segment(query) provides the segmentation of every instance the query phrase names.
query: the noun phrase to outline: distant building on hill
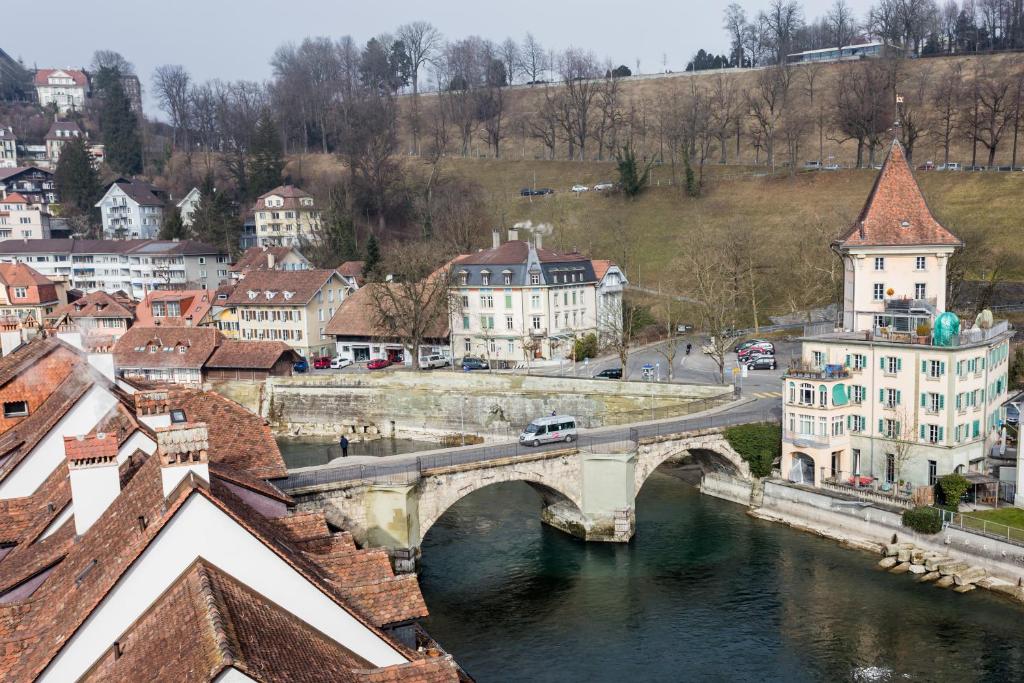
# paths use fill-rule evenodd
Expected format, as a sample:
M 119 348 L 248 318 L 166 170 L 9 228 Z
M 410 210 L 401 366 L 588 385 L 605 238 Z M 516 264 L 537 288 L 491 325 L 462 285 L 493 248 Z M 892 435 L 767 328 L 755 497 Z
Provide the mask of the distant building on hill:
M 0 198 L 0 239 L 18 238 L 23 239 L 47 239 L 51 237 L 50 222 L 51 216 L 43 205 L 31 201 L 19 193 L 15 192 Z
M 156 239 L 163 221 L 164 210 L 169 200 L 167 192 L 143 181 L 120 179 L 111 184 L 104 195 L 95 205 L 101 212 L 104 235 L 107 239 Z
M 24 167 L 6 168 L 0 167 L 0 196 L 11 193 L 16 192 L 34 203 L 48 205 L 59 201 L 53 174 L 51 171 L 33 166 L 22 166 Z
M 303 238 L 312 239 L 320 227 L 320 212 L 315 206 L 314 197 L 293 185 L 284 185 L 273 189 L 258 198 L 254 207 L 256 234 L 259 246 L 298 246 Z
M 5 128 L 0 125 L 0 168 L 17 168 L 17 142 L 13 129 L 9 126 Z
M 60 114 L 65 114 L 71 111 L 82 111 L 89 93 L 89 82 L 87 74 L 82 70 L 70 69 L 40 69 L 36 71 L 34 82 L 39 103 L 43 107 L 54 105 Z
M 201 194 L 198 188 L 194 187 L 175 205 L 179 212 L 182 222 L 185 227 L 191 227 L 193 223 L 193 215 L 195 210 L 199 204 L 201 199 Z
M 83 139 L 87 138 L 87 134 L 80 128 L 77 122 L 71 121 L 57 121 L 52 124 L 45 138 L 46 152 L 47 159 L 53 169 L 55 168 L 64 145 L 72 139 Z

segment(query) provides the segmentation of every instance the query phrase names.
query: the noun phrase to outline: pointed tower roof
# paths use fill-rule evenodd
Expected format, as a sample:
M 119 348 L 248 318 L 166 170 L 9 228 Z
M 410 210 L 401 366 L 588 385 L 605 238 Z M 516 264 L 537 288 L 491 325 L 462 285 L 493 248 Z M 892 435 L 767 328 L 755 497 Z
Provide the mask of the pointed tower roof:
M 929 209 L 899 141 L 894 140 L 865 204 L 853 226 L 836 241 L 840 247 L 874 246 L 897 246 L 938 245 L 961 246 L 962 242 L 936 220 Z

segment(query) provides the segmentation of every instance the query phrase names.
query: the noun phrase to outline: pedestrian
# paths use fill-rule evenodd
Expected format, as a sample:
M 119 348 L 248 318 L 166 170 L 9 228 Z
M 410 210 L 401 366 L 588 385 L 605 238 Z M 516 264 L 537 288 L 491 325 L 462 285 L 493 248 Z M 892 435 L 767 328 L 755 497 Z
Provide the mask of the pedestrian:
M 691 343 L 687 343 L 686 346 L 686 355 L 690 355 L 692 347 L 692 345 Z
M 556 412 L 554 409 L 551 413 L 551 416 L 556 416 Z
M 347 436 L 342 435 L 339 443 L 342 453 L 342 457 L 348 457 L 349 440 L 345 437 Z

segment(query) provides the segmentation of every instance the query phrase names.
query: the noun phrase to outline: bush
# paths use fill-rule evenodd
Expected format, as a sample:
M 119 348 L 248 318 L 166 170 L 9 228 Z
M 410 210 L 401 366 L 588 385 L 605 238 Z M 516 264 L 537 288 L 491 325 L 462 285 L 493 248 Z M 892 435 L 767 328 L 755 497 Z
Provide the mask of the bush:
M 732 447 L 749 464 L 752 475 L 758 477 L 770 476 L 774 461 L 781 456 L 781 426 L 773 423 L 758 423 L 737 426 L 726 429 L 724 433 L 726 438 Z
M 592 333 L 580 338 L 576 339 L 573 344 L 572 353 L 572 357 L 575 361 L 579 362 L 586 358 L 596 358 L 598 354 L 598 340 L 596 335 Z
M 939 484 L 942 494 L 944 506 L 948 509 L 954 512 L 958 511 L 959 502 L 970 487 L 970 483 L 966 478 L 959 474 L 953 474 L 945 475 L 939 478 Z
M 942 516 L 939 510 L 929 507 L 919 507 L 902 512 L 902 525 L 923 534 L 935 534 L 940 532 L 942 528 Z

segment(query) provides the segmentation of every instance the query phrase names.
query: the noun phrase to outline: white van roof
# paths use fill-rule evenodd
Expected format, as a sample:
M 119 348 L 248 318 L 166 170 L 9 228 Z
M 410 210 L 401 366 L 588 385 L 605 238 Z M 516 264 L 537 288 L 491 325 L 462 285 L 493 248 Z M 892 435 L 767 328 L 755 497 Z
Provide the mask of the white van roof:
M 555 415 L 551 416 L 547 416 L 535 419 L 531 421 L 531 424 L 544 425 L 555 423 L 560 423 L 569 420 L 575 422 L 575 417 L 568 415 Z

